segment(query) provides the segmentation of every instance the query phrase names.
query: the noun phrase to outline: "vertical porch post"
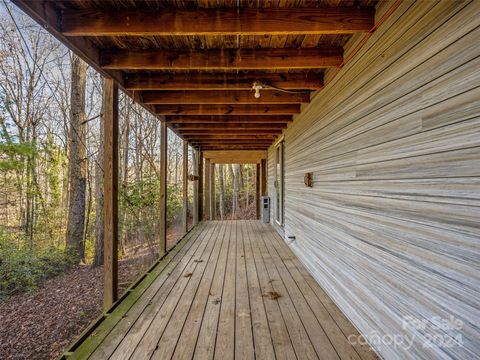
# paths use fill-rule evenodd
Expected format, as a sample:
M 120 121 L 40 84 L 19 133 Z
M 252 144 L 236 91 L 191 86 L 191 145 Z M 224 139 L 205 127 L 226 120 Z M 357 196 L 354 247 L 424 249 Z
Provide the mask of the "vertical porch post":
M 119 132 L 118 117 L 118 85 L 111 79 L 105 79 L 104 100 L 105 105 L 104 114 L 104 161 L 103 165 L 104 173 L 104 201 L 103 205 L 104 217 L 104 310 L 108 310 L 118 298 L 118 136 Z
M 192 211 L 193 221 L 193 225 L 195 225 L 199 223 L 199 212 L 198 214 L 199 203 L 198 188 L 199 178 L 198 165 L 199 151 L 195 149 L 193 152 L 193 159 L 192 157 L 193 165 L 193 173 L 196 177 L 197 175 L 197 180 L 194 181 L 193 186 L 193 202 Z
M 185 140 L 183 140 L 183 215 L 183 232 L 185 235 L 188 231 L 188 142 Z
M 159 207 L 159 239 L 160 249 L 159 247 L 160 256 L 166 253 L 167 249 L 167 224 L 166 220 L 167 204 L 167 195 L 166 197 L 167 189 L 167 128 L 166 121 L 161 121 L 160 130 L 160 181 L 159 198 L 160 202 Z
M 211 189 L 211 179 L 210 174 L 211 176 L 211 170 L 210 161 L 209 159 L 205 159 L 205 210 L 205 219 L 210 220 L 211 218 Z
M 261 186 L 260 191 L 261 196 L 266 196 L 267 194 L 267 160 L 265 159 L 261 159 L 261 178 L 260 182 Z
M 211 193 L 210 198 L 211 204 L 210 215 L 210 219 L 215 221 L 216 217 L 216 199 L 215 178 L 215 172 L 216 164 L 212 163 L 211 166 L 211 173 L 210 178 L 211 176 L 210 191 Z
M 260 219 L 260 195 L 261 187 L 260 183 L 261 175 L 261 166 L 258 162 L 256 165 L 256 179 L 255 183 L 256 195 L 256 218 L 257 220 Z
M 198 209 L 197 207 L 199 221 L 203 221 L 203 185 L 204 181 L 203 168 L 203 153 L 200 149 L 200 151 L 198 151 L 198 174 L 199 178 L 198 183 Z

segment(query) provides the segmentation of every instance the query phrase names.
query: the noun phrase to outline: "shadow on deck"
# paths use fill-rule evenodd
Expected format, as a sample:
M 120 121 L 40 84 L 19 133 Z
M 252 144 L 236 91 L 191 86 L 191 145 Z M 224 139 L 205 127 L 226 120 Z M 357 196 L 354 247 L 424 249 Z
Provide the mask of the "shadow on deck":
M 350 335 L 359 335 L 355 329 L 311 276 L 272 227 L 257 221 L 208 221 L 197 226 L 163 259 L 157 264 L 118 302 L 116 307 L 104 316 L 92 330 L 66 354 L 63 358 L 116 359 L 193 359 L 225 359 L 242 358 L 273 359 L 277 358 L 300 359 L 372 359 L 377 358 L 368 346 L 351 345 L 348 340 Z

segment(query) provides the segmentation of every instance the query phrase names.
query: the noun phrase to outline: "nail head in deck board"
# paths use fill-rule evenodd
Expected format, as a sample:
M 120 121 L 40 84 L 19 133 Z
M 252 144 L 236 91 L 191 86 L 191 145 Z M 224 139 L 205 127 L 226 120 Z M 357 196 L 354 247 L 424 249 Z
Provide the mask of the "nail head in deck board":
M 188 104 L 284 104 L 307 103 L 310 101 L 310 93 L 290 93 L 274 90 L 269 90 L 261 91 L 261 98 L 254 98 L 254 92 L 250 90 L 211 90 L 203 91 L 199 90 L 183 91 L 172 91 L 167 90 L 163 91 L 143 91 L 142 96 L 144 104 L 165 104 L 169 105 Z
M 104 162 L 103 166 L 104 174 L 104 203 L 103 201 L 104 220 L 104 310 L 109 309 L 118 297 L 118 198 L 118 138 L 119 134 L 118 111 L 118 87 L 114 81 L 110 79 L 105 79 L 104 100 L 105 105 L 104 114 Z
M 300 114 L 300 104 L 273 104 L 269 105 L 253 104 L 250 105 L 246 104 L 242 105 L 236 104 L 185 104 L 183 105 L 158 105 L 154 106 L 155 112 L 159 115 L 176 115 L 180 116 L 189 115 L 223 115 L 227 116 L 242 115 L 285 115 Z
M 151 9 L 123 9 L 115 12 L 95 9 L 76 10 L 68 9 L 62 12 L 62 33 L 66 36 L 159 36 L 182 35 L 256 35 L 349 34 L 368 31 L 373 27 L 375 10 L 371 7 L 333 7 L 331 8 L 276 8 L 254 9 L 245 8 L 235 9 L 163 9 L 159 10 Z
M 277 70 L 304 69 L 317 69 L 341 66 L 343 59 L 343 49 L 336 47 L 331 48 L 301 48 L 241 49 L 179 50 L 145 50 L 133 51 L 127 50 L 105 51 L 101 53 L 100 63 L 103 69 L 133 70 L 191 70 L 195 69 L 204 70 L 238 70 L 273 69 Z
M 293 90 L 319 90 L 323 88 L 323 73 L 319 72 L 308 71 L 303 73 L 280 73 L 250 72 L 245 74 L 225 73 L 170 73 L 166 72 L 160 73 L 130 73 L 125 75 L 125 80 L 126 88 L 130 90 L 251 90 L 254 82 L 260 82 L 272 86 L 284 89 Z

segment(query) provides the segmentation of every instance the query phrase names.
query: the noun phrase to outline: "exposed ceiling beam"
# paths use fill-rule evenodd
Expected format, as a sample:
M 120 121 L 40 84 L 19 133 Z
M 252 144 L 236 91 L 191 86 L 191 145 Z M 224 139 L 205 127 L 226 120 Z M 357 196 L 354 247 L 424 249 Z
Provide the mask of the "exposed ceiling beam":
M 301 110 L 300 104 L 288 104 L 266 105 L 257 104 L 245 105 L 196 104 L 187 104 L 183 105 L 156 105 L 155 108 L 156 113 L 160 115 L 177 115 L 181 116 L 190 115 L 223 115 L 227 116 L 246 115 L 284 115 L 299 114 Z
M 264 151 L 230 151 L 226 150 L 224 151 L 203 151 L 203 157 L 209 159 L 210 159 L 211 163 L 220 164 L 236 163 L 249 164 L 259 163 L 263 159 L 267 159 L 267 153 Z
M 265 115 L 248 115 L 218 116 L 211 116 L 193 115 L 191 116 L 166 116 L 166 121 L 170 124 L 199 123 L 208 123 L 212 124 L 225 123 L 248 123 L 252 124 L 261 123 L 265 124 L 276 123 L 287 123 L 293 121 L 292 115 L 263 116 Z
M 126 88 L 132 90 L 240 90 L 247 90 L 251 89 L 254 82 L 257 81 L 273 86 L 284 89 L 293 90 L 297 89 L 318 90 L 323 87 L 323 74 L 311 72 L 301 73 L 272 73 L 252 72 L 246 74 L 224 73 L 152 73 L 136 73 L 125 75 L 125 80 Z
M 275 140 L 271 139 L 238 139 L 193 139 L 192 138 L 191 143 L 202 144 L 213 144 L 211 143 L 220 144 L 253 144 L 251 143 L 260 144 L 269 144 L 273 141 Z
M 277 137 L 275 134 L 262 134 L 264 135 L 256 134 L 226 134 L 204 133 L 198 134 L 185 134 L 183 138 L 191 140 L 196 139 L 200 140 L 205 139 L 235 139 L 254 140 L 259 139 L 266 140 L 264 139 L 273 140 Z
M 266 135 L 278 135 L 282 133 L 282 129 L 261 129 L 263 130 L 249 129 L 202 129 L 204 130 L 199 129 L 189 130 L 175 129 L 177 133 L 183 136 L 187 136 L 192 135 L 190 136 L 205 135 L 259 135 L 257 136 Z
M 254 129 L 257 130 L 280 129 L 288 127 L 286 123 L 255 124 L 247 123 L 221 123 L 217 124 L 207 123 L 197 123 L 195 124 L 172 124 L 172 127 L 180 131 L 200 129 L 226 129 L 239 130 L 246 129 L 250 130 Z
M 308 103 L 310 100 L 310 93 L 289 93 L 278 91 L 269 90 L 261 91 L 261 98 L 254 98 L 254 91 L 244 90 L 223 91 L 219 90 L 201 91 L 191 90 L 193 91 L 147 91 L 142 94 L 143 101 L 147 104 L 261 104 Z
M 333 67 L 339 67 L 343 60 L 343 48 L 299 48 L 246 49 L 242 49 L 182 50 L 146 50 L 138 51 L 122 50 L 102 52 L 101 63 L 102 67 L 106 69 L 137 70 L 184 70 L 199 69 L 208 70 L 247 69 L 309 69 Z
M 252 150 L 261 150 L 266 151 L 271 146 L 263 145 L 254 145 L 250 146 L 240 145 L 211 145 L 207 146 L 201 146 L 202 151 L 213 150 L 235 150 L 239 151 Z M 195 147 L 199 148 L 199 145 Z
M 155 10 L 151 9 L 139 10 L 138 8 L 115 11 L 101 10 L 88 10 L 67 9 L 63 11 L 62 24 L 63 34 L 67 36 L 138 36 L 181 35 L 271 35 L 320 34 L 347 34 L 368 31 L 374 26 L 374 8 L 368 7 L 359 8 L 355 7 L 336 7 L 334 8 L 298 8 L 244 9 L 167 9 Z

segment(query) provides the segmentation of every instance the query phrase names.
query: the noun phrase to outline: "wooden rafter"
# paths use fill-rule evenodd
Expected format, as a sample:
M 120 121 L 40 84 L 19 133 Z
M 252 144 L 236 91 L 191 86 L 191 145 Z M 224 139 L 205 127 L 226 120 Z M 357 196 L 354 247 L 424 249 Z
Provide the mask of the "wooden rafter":
M 256 124 L 244 123 L 238 122 L 240 123 L 220 123 L 216 124 L 208 123 L 202 123 L 190 124 L 186 123 L 180 124 L 172 124 L 173 128 L 181 131 L 201 129 L 234 129 L 238 130 L 245 129 L 253 130 L 276 129 L 281 129 L 286 128 L 287 124 L 285 123 L 271 123 L 267 124 L 257 123 Z
M 176 124 L 181 124 L 188 123 L 186 124 L 197 123 L 209 123 L 213 124 L 224 123 L 244 123 L 248 124 L 265 123 L 287 123 L 293 121 L 292 116 L 288 115 L 267 116 L 261 115 L 247 115 L 239 116 L 241 115 L 225 116 L 200 116 L 167 116 L 166 119 L 167 123 L 175 125 Z
M 231 151 L 225 150 L 227 151 L 205 151 L 204 153 L 206 158 L 209 158 L 211 162 L 218 164 L 235 163 L 243 163 L 247 164 L 260 163 L 262 159 L 266 159 L 267 155 L 266 151 L 245 151 L 241 152 Z
M 195 104 L 173 105 L 166 104 L 168 105 L 155 105 L 155 112 L 159 115 L 177 115 L 181 116 L 188 115 L 224 115 L 228 116 L 245 115 L 288 115 L 300 113 L 300 104 L 273 104 L 269 105 L 255 104 Z
M 253 9 L 170 9 L 152 10 L 126 9 L 118 11 L 80 10 L 69 9 L 63 12 L 62 23 L 63 34 L 69 36 L 143 36 L 174 35 L 274 35 L 303 34 L 348 34 L 367 31 L 371 29 L 374 23 L 374 9 L 367 7 L 361 8 L 353 7 L 335 8 L 289 8 Z
M 299 48 L 246 49 L 242 49 L 184 50 L 147 50 L 137 51 L 123 50 L 103 52 L 101 58 L 101 66 L 106 69 L 141 70 L 187 70 L 194 69 L 215 70 L 268 69 L 309 69 L 335 67 L 340 66 L 343 61 L 343 48 Z
M 149 104 L 239 104 L 277 104 L 308 103 L 310 100 L 310 93 L 288 93 L 279 91 L 267 90 L 261 92 L 260 98 L 255 98 L 253 91 L 246 90 L 230 91 L 213 90 L 207 91 L 148 91 L 144 92 L 142 96 L 144 103 Z
M 214 135 L 212 134 L 229 135 L 272 135 L 281 134 L 282 129 L 264 129 L 260 130 L 256 129 L 201 129 L 187 130 L 177 129 L 176 132 L 182 136 L 195 135 Z
M 126 88 L 132 90 L 236 90 L 250 90 L 255 81 L 259 81 L 266 84 L 280 88 L 293 90 L 297 89 L 316 90 L 323 88 L 323 74 L 314 72 L 298 73 L 273 73 L 251 72 L 246 74 L 224 73 L 153 73 L 138 73 L 128 74 L 125 78 Z
M 268 134 L 250 134 L 246 133 L 242 134 L 221 134 L 223 133 L 218 134 L 208 132 L 210 133 L 186 134 L 184 137 L 189 140 L 193 140 L 193 139 L 197 140 L 208 139 L 212 140 L 225 139 L 233 139 L 231 140 L 237 139 L 252 140 L 259 139 L 263 140 L 267 139 L 269 140 L 273 140 L 277 137 L 276 134 L 266 133 Z
M 236 145 L 220 146 L 212 145 L 210 146 L 202 146 L 200 147 L 201 149 L 206 151 L 211 150 L 242 150 L 240 151 L 249 150 L 267 150 L 269 146 L 262 146 L 254 145 L 250 146 L 242 145 Z

